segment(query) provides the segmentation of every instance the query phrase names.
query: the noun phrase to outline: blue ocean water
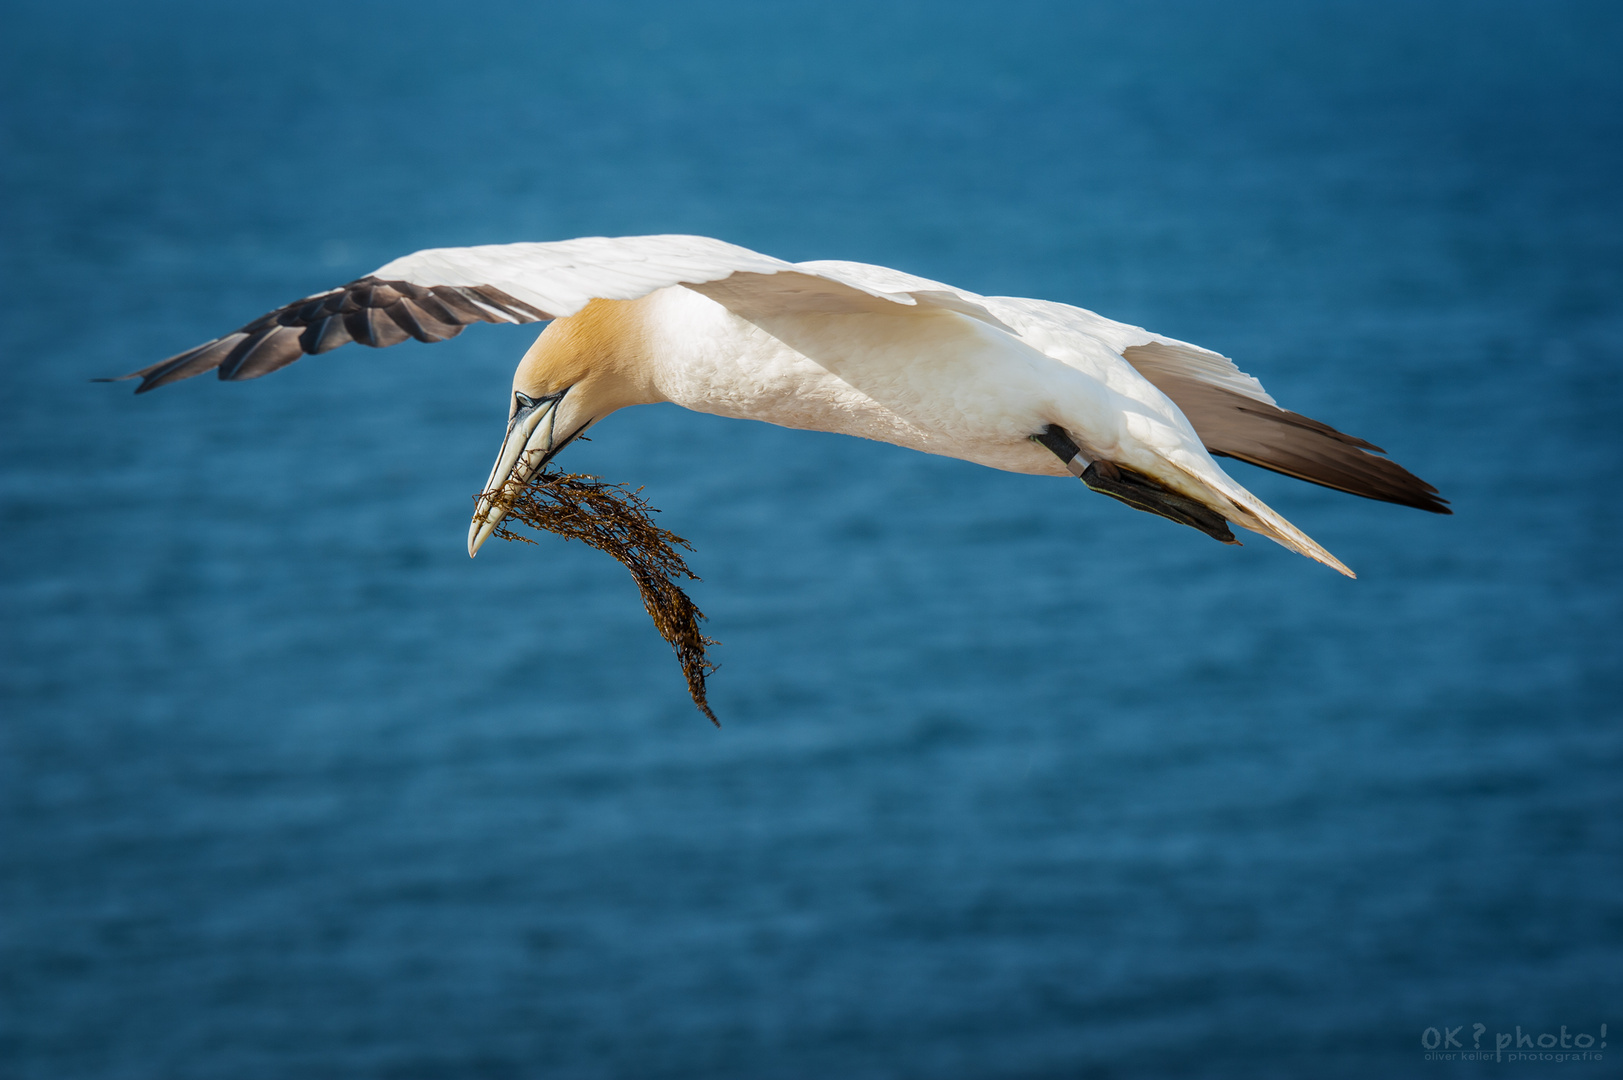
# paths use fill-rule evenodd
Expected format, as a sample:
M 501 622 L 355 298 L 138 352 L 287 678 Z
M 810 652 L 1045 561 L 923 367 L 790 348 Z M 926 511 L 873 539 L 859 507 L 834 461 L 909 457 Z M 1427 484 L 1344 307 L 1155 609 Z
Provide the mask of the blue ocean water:
M 1613 1075 L 1623 1017 L 1623 622 L 1617 491 L 1623 488 L 1623 18 L 1607 3 L 664 4 L 12 4 L 0 40 L 0 702 L 0 1074 L 10 1077 L 783 1077 Z M 463 554 L 467 514 L 499 441 L 511 368 L 534 329 L 482 327 L 446 345 L 341 350 L 252 384 L 198 379 L 141 399 L 85 380 L 142 366 L 422 246 L 648 232 L 709 233 L 783 257 L 866 259 L 985 292 L 1062 299 L 1228 353 L 1291 407 L 1378 442 L 1454 501 L 1452 519 L 1346 497 L 1236 464 L 1234 474 L 1361 573 L 1354 583 L 1256 538 L 1238 551 L 1056 480 L 1015 476 L 879 445 L 647 407 L 616 414 L 561 464 L 636 485 L 690 541 L 722 667 L 710 683 L 722 730 L 702 720 L 618 564 L 557 539 Z M 1603 1062 L 1428 1061 L 1511 1033 L 1602 1036 Z

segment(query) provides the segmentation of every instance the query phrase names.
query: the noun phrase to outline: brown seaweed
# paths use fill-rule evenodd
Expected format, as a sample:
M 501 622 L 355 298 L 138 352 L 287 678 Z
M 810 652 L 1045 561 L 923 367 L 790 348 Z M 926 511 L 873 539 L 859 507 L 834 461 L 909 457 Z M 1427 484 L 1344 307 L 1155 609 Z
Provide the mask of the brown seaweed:
M 700 632 L 699 622 L 706 618 L 677 583 L 679 579 L 699 581 L 677 549 L 694 550 L 682 537 L 655 524 L 651 515 L 658 512 L 640 497 L 640 492 L 587 475 L 539 471 L 516 493 L 512 485 L 492 499 L 507 506 L 508 516 L 493 534 L 507 541 L 536 542 L 508 527 L 515 522 L 589 545 L 614 557 L 627 568 L 639 588 L 645 608 L 659 632 L 675 651 L 695 706 L 719 728 L 719 722 L 707 703 L 706 677 L 718 667 L 707 658 L 706 647 L 718 643 Z

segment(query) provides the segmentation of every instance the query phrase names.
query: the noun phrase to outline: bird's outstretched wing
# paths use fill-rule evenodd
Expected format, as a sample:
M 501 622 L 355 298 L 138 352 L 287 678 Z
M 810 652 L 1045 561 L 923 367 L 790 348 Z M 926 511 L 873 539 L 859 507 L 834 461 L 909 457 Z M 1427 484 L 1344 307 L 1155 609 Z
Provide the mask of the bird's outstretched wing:
M 1001 326 L 984 308 L 962 302 L 951 290 L 931 296 L 873 287 L 827 263 L 827 269 L 799 266 L 721 241 L 700 236 L 662 235 L 432 249 L 399 258 L 350 283 L 293 301 L 229 333 L 123 377 L 142 379 L 137 394 L 215 369 L 223 381 L 258 378 L 308 355 L 327 352 L 351 341 L 380 348 L 412 339 L 427 342 L 445 341 L 475 322 L 526 323 L 572 316 L 593 299 L 631 300 L 673 285 L 688 285 L 746 316 L 753 312 L 814 311 L 832 313 L 879 310 L 921 304 L 958 310 Z
M 527 243 L 424 250 L 393 261 L 355 281 L 289 303 L 236 330 L 121 378 L 141 378 L 137 394 L 217 368 L 221 380 L 254 379 L 309 355 L 323 353 L 353 341 L 376 348 L 412 339 L 428 342 L 446 341 L 474 322 L 527 323 L 572 315 L 593 298 L 633 299 L 672 284 L 712 282 L 740 271 L 774 273 L 790 264 L 717 240 L 686 235 L 622 238 L 586 238 L 548 243 Z
M 1259 382 L 1221 354 L 1106 318 L 1089 311 L 1055 302 L 1022 298 L 984 297 L 986 307 L 1026 334 L 1036 322 L 1048 329 L 1086 334 L 1105 342 L 1180 408 L 1210 453 L 1234 458 L 1299 479 L 1368 498 L 1405 505 L 1441 514 L 1452 513 L 1435 488 L 1384 455 L 1382 448 L 1313 419 L 1279 407 Z
M 1383 448 L 1308 417 L 1238 391 L 1218 381 L 1205 378 L 1204 350 L 1163 339 L 1125 348 L 1122 355 L 1181 408 L 1211 454 L 1236 458 L 1292 477 L 1364 497 L 1443 514 L 1452 513 L 1436 488 L 1385 456 Z

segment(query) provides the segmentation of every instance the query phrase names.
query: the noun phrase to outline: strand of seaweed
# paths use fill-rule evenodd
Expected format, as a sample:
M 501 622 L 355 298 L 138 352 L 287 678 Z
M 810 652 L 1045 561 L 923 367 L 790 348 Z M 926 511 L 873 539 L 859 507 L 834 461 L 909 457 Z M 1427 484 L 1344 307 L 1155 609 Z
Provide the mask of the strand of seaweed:
M 534 540 L 507 527 L 513 521 L 589 545 L 614 557 L 628 569 L 640 591 L 644 606 L 659 633 L 674 648 L 695 706 L 719 728 L 720 724 L 707 702 L 706 677 L 718 667 L 707 658 L 706 648 L 719 643 L 701 633 L 698 623 L 706 618 L 677 583 L 678 578 L 699 581 L 677 549 L 694 550 L 684 538 L 655 524 L 651 515 L 658 512 L 640 497 L 640 493 L 590 475 L 539 472 L 514 493 L 511 486 L 497 497 L 508 506 L 508 517 L 493 534 L 505 540 L 535 544 Z

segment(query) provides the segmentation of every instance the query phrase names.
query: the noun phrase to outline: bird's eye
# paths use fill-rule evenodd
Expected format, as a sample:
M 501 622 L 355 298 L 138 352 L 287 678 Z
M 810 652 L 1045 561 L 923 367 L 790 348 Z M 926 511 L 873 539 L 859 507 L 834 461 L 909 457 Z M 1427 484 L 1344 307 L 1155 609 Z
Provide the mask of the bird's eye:
M 516 413 L 535 406 L 536 400 L 529 397 L 521 392 L 515 392 L 515 400 L 514 411 Z

